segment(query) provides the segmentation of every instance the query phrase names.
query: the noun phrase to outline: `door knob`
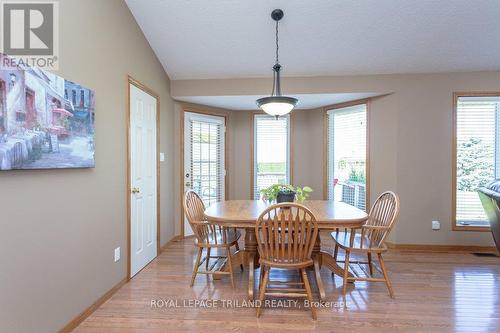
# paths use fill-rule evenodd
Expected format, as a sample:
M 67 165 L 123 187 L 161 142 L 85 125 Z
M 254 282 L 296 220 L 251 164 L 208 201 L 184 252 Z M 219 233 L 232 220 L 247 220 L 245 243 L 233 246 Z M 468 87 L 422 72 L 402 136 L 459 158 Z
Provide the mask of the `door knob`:
M 132 193 L 137 194 L 135 193 L 140 193 L 140 189 L 136 187 L 133 187 L 131 190 Z

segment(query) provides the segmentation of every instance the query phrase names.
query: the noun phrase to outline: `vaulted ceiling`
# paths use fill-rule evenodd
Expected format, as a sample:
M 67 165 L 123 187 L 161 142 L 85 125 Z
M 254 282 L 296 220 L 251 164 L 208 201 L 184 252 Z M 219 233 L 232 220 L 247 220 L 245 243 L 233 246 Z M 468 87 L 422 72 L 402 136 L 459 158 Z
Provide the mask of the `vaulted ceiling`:
M 282 8 L 286 14 L 280 26 L 280 59 L 284 67 L 283 72 L 284 76 L 302 76 L 469 71 L 500 70 L 500 1 L 486 0 L 452 0 L 445 1 L 417 0 L 273 0 L 125 0 L 169 76 L 172 80 L 187 79 L 264 77 L 270 76 L 274 58 L 274 26 L 269 13 L 275 8 Z

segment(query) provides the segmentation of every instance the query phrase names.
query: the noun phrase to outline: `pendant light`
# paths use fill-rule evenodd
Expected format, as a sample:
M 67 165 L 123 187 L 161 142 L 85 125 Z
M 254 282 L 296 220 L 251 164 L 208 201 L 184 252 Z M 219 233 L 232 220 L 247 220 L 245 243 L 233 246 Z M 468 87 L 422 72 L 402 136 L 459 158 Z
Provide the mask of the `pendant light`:
M 277 117 L 288 114 L 298 104 L 298 99 L 282 95 L 281 91 L 280 76 L 281 65 L 279 63 L 279 21 L 283 18 L 284 14 L 281 9 L 274 9 L 271 14 L 272 19 L 276 22 L 276 61 L 273 67 L 273 90 L 271 96 L 258 99 L 256 102 L 258 107 L 268 114 Z

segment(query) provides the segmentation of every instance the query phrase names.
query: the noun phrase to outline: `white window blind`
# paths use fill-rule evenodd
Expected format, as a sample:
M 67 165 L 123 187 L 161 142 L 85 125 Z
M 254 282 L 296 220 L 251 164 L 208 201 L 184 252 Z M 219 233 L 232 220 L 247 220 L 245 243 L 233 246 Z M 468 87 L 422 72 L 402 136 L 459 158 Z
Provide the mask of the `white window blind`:
M 500 142 L 499 137 L 500 97 L 459 97 L 457 103 L 456 120 L 456 225 L 483 226 L 488 226 L 489 224 L 478 195 L 477 189 L 496 178 L 500 178 Z
M 290 120 L 289 116 L 280 117 L 277 119 L 274 117 L 266 115 L 254 115 L 254 178 L 253 183 L 254 195 L 254 199 L 260 199 L 260 190 L 268 187 L 274 184 L 288 184 L 290 181 L 289 172 L 289 145 L 289 126 Z
M 200 196 L 207 207 L 216 202 L 224 200 L 225 181 L 224 146 L 224 124 L 220 121 L 211 121 L 206 117 L 207 119 L 192 117 L 190 124 L 190 130 L 191 136 L 190 140 L 191 148 L 190 165 L 192 188 Z
M 362 104 L 349 107 L 330 110 L 327 113 L 328 128 L 327 139 L 327 146 L 328 158 L 327 162 L 328 172 L 327 182 L 328 196 L 329 200 L 341 201 L 357 207 L 366 211 L 366 161 L 367 139 L 367 111 L 366 104 Z

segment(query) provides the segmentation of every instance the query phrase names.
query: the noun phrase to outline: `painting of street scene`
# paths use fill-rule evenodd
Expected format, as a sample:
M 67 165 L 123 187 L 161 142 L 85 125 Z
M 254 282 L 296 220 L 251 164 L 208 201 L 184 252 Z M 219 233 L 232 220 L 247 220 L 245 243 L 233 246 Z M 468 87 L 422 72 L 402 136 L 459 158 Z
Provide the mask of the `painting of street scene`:
M 95 166 L 94 151 L 94 135 L 95 97 L 93 91 L 42 69 L 20 66 L 14 67 L 0 67 L 0 170 L 29 169 L 74 168 L 90 168 Z M 0 53 L 0 63 L 5 64 L 4 60 L 7 56 Z

